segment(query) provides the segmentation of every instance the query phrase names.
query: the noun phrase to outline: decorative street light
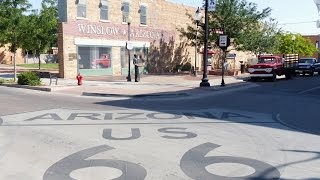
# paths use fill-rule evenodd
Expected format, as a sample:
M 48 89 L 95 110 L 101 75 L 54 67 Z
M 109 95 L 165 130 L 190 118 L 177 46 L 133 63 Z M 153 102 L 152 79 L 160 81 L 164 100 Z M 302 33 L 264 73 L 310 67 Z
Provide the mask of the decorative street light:
M 197 10 L 195 13 L 195 18 L 197 27 L 196 29 L 196 33 L 195 48 L 195 59 L 194 72 L 194 76 L 197 76 L 197 52 L 198 46 L 197 48 L 198 42 L 198 29 L 200 21 L 202 17 L 202 16 L 199 6 Z
M 200 82 L 200 87 L 210 87 L 210 83 L 208 81 L 207 73 L 208 49 L 208 10 L 209 0 L 205 0 L 205 23 L 204 28 L 205 32 L 204 41 L 204 47 L 203 64 L 203 76 L 201 84 Z
M 131 22 L 131 18 L 128 14 L 127 18 L 128 30 L 128 40 L 127 44 L 128 56 L 128 72 L 127 81 L 130 82 L 131 82 L 131 62 L 130 64 L 131 59 L 130 55 L 130 51 L 132 48 L 132 47 L 130 43 L 130 34 L 131 30 L 130 29 Z
M 295 35 L 292 35 L 292 39 L 293 45 L 292 50 L 292 54 L 294 54 L 294 49 L 296 37 Z

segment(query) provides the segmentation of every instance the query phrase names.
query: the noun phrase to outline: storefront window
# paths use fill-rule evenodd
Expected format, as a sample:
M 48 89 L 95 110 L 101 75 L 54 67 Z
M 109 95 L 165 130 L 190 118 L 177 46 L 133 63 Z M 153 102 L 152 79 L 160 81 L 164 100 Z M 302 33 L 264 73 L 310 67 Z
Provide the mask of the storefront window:
M 137 55 L 139 60 L 138 63 L 145 64 L 146 64 L 147 58 L 147 48 L 143 47 L 137 47 L 130 51 L 130 57 L 131 69 L 132 73 L 134 69 L 133 66 L 133 57 L 135 53 Z M 121 59 L 122 75 L 126 75 L 128 72 L 128 59 L 129 59 L 128 55 L 128 51 L 125 47 L 121 47 Z M 142 69 L 145 67 L 141 67 Z
M 111 48 L 109 47 L 85 47 L 81 46 L 79 47 L 78 48 L 79 68 L 80 69 L 93 69 L 91 70 L 98 69 L 106 69 L 110 68 L 111 69 L 112 62 L 111 57 Z

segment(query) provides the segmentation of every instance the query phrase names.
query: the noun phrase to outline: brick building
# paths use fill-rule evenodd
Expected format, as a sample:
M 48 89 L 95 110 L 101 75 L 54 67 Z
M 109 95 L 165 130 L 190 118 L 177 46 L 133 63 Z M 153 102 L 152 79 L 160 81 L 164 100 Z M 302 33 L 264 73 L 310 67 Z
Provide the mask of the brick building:
M 188 47 L 184 41 L 180 39 L 180 34 L 176 29 L 187 28 L 187 23 L 191 23 L 185 12 L 187 12 L 193 15 L 196 10 L 195 8 L 162 0 L 77 0 L 73 1 L 63 0 L 58 0 L 59 16 L 59 34 L 58 39 L 60 76 L 64 78 L 74 78 L 78 72 L 86 76 L 114 76 L 127 75 L 128 69 L 129 54 L 126 45 L 130 36 L 130 43 L 134 47 L 130 52 L 130 58 L 132 62 L 133 54 L 137 54 L 145 65 L 141 70 L 158 73 L 171 71 L 176 65 L 194 62 L 195 54 L 194 47 Z M 129 27 L 130 29 L 130 35 L 128 38 Z M 201 65 L 199 61 L 198 67 Z
M 14 54 L 9 51 L 8 46 L 3 46 L 5 47 L 0 47 L 0 64 L 13 64 L 13 60 Z M 18 49 L 16 53 L 16 63 L 19 64 L 23 64 L 24 62 L 24 55 L 22 50 L 20 49 Z

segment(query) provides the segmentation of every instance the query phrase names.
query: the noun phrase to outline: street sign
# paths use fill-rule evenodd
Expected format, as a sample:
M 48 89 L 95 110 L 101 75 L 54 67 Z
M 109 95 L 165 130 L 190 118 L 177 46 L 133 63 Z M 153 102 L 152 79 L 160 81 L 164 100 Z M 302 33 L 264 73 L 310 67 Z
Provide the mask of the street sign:
M 219 47 L 224 48 L 228 46 L 227 43 L 227 39 L 228 39 L 227 35 L 220 35 L 219 38 Z
M 127 42 L 126 46 L 127 44 L 127 49 L 130 50 L 134 49 L 133 48 L 133 43 L 129 42 Z
M 236 58 L 236 54 L 234 53 L 232 54 L 227 54 L 226 58 L 229 59 L 235 59 Z
M 216 0 L 209 0 L 208 9 L 209 12 L 212 12 L 216 10 Z

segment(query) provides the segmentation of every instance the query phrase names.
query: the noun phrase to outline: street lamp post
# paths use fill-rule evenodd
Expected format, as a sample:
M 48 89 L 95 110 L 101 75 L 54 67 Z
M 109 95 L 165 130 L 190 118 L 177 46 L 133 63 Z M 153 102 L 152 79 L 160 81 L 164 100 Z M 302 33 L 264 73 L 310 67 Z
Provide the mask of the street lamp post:
M 210 0 L 205 0 L 205 23 L 204 27 L 205 31 L 204 43 L 204 47 L 203 64 L 203 76 L 201 84 L 200 82 L 200 87 L 210 87 L 210 83 L 208 81 L 207 72 L 207 68 L 208 52 L 208 3 L 209 5 L 208 1 Z
M 194 76 L 197 76 L 197 52 L 198 46 L 197 48 L 198 42 L 198 28 L 200 21 L 202 17 L 202 15 L 200 11 L 200 10 L 199 6 L 197 10 L 195 13 L 195 18 L 197 27 L 196 28 L 196 33 L 195 48 L 195 59 L 194 72 Z
M 128 29 L 128 40 L 127 44 L 128 56 L 128 72 L 127 81 L 130 82 L 131 82 L 131 65 L 130 60 L 131 62 L 130 51 L 130 47 L 129 49 L 128 45 L 130 41 L 130 34 L 131 30 L 130 27 L 131 23 L 131 19 L 129 15 L 127 19 Z
M 222 69 L 222 76 L 221 83 L 221 87 L 224 87 L 225 85 L 224 77 L 225 71 L 225 66 L 226 54 L 226 50 L 223 50 L 223 54 Z
M 292 39 L 293 45 L 292 50 L 292 54 L 294 54 L 294 49 L 296 37 L 295 35 L 292 35 Z

